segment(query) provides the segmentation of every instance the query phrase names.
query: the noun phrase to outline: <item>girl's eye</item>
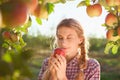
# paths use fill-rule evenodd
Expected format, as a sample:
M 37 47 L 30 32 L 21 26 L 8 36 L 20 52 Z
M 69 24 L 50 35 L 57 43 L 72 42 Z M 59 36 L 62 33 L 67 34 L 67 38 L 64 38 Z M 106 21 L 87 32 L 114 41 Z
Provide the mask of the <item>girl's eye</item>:
M 64 39 L 62 37 L 58 37 L 59 41 L 60 40 Z
M 72 39 L 72 37 L 68 37 L 67 39 Z

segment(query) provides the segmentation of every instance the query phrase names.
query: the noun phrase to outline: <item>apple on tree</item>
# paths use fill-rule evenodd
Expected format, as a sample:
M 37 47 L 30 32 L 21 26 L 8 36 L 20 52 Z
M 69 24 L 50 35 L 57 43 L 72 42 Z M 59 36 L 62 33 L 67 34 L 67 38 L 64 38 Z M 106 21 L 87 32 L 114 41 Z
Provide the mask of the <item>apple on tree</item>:
M 114 27 L 118 25 L 118 21 L 117 16 L 112 13 L 108 13 L 105 19 L 105 23 L 107 26 Z
M 3 24 L 6 26 L 15 27 L 23 25 L 26 21 L 27 21 L 28 17 L 27 11 L 28 13 L 27 8 L 27 6 L 21 3 L 12 2 L 8 1 L 10 2 L 3 3 L 1 6 L 2 18 L 3 18 L 2 21 L 3 19 Z
M 119 39 L 119 36 L 117 34 L 116 36 L 114 35 L 115 31 L 114 29 L 109 29 L 106 33 L 106 38 L 110 41 L 115 41 Z
M 31 13 L 34 11 L 38 4 L 38 0 L 11 0 L 11 2 L 18 3 L 20 3 L 26 5 L 28 9 L 28 12 Z
M 109 6 L 119 6 L 120 4 L 120 0 L 106 0 L 106 4 Z
M 27 3 L 26 4 L 30 13 L 34 13 L 33 12 L 36 8 L 38 4 L 38 0 L 29 0 L 25 2 Z
M 8 31 L 4 31 L 2 34 L 3 38 L 5 39 L 9 39 L 10 41 L 10 32 Z
M 97 3 L 98 4 L 95 4 L 87 6 L 86 11 L 88 15 L 88 16 L 92 17 L 99 16 L 102 14 L 102 9 L 101 5 Z
M 9 40 L 13 42 L 15 42 L 19 41 L 19 35 L 18 37 L 17 33 L 13 33 L 8 31 L 4 31 L 2 34 L 3 38 Z
M 48 18 L 48 14 L 46 6 L 41 4 L 38 4 L 36 8 L 33 13 L 33 15 L 40 18 L 47 19 Z

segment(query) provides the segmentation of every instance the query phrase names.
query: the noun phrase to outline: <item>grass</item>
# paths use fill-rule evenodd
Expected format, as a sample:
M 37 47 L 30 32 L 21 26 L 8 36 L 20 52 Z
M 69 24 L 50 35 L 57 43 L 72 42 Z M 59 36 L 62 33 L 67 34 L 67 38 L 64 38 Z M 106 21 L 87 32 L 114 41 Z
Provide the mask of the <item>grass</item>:
M 119 72 L 117 73 L 113 72 L 105 73 L 107 72 L 102 72 L 101 75 L 101 80 L 120 80 L 120 73 Z
M 119 65 L 120 55 L 119 54 L 115 55 L 109 54 L 105 54 L 101 53 L 103 54 L 100 53 L 94 52 L 90 54 L 90 57 L 96 58 L 99 62 L 101 66 L 101 80 L 120 80 L 120 63 Z

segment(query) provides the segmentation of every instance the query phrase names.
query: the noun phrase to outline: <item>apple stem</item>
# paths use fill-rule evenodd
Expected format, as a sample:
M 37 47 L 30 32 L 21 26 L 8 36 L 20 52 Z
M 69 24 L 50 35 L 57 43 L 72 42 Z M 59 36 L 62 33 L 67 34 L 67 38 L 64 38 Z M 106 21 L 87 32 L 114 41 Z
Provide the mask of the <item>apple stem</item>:
M 93 3 L 97 2 L 95 1 L 97 0 L 92 0 Z

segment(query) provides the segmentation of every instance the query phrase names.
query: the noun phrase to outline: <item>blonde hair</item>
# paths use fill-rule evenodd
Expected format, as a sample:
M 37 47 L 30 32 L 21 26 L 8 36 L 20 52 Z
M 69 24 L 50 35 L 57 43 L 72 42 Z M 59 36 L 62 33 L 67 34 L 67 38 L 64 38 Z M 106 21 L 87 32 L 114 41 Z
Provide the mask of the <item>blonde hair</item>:
M 80 71 L 77 75 L 76 73 L 76 79 L 74 80 L 84 80 L 84 75 L 83 70 L 86 69 L 87 65 L 87 60 L 88 56 L 87 55 L 89 47 L 89 44 L 87 39 L 84 34 L 84 30 L 83 29 L 78 21 L 72 18 L 68 18 L 70 19 L 64 19 L 59 23 L 57 27 L 56 33 L 57 35 L 57 31 L 60 27 L 64 27 L 64 26 L 69 28 L 73 28 L 77 33 L 78 37 L 82 37 L 83 39 L 83 41 L 80 45 L 79 43 L 79 47 L 81 50 L 81 56 L 80 54 L 78 61 L 79 59 L 79 63 Z

